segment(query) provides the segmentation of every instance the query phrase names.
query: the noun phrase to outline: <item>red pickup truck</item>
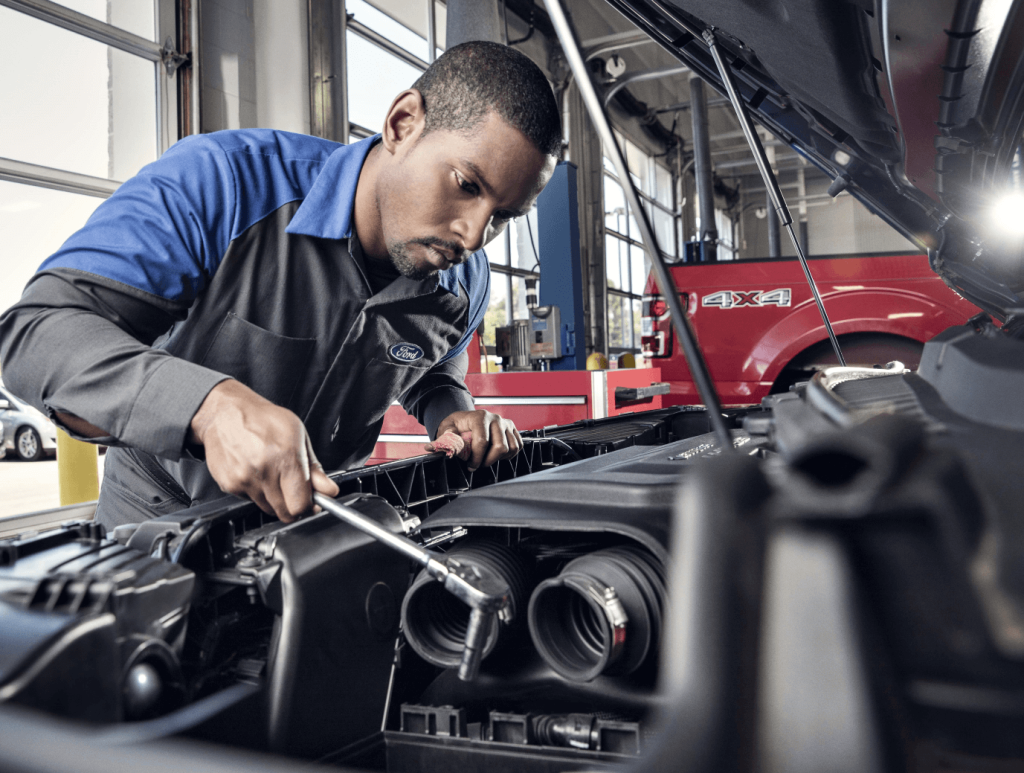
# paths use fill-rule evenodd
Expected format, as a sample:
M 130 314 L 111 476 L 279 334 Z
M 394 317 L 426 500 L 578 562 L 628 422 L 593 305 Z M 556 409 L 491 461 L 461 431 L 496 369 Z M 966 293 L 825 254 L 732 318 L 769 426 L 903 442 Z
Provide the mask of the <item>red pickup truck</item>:
M 673 265 L 673 275 L 724 405 L 756 404 L 773 391 L 782 391 L 820 367 L 837 364 L 822 321 L 797 259 L 776 258 Z M 930 268 L 925 254 L 882 254 L 810 258 L 809 264 L 848 365 L 875 365 L 897 359 L 913 369 L 918 364 L 923 343 L 946 328 L 962 323 L 980 311 L 945 285 Z M 667 308 L 651 276 L 643 299 L 642 349 L 672 388 L 664 397 L 663 405 L 700 403 L 680 347 L 675 345 Z

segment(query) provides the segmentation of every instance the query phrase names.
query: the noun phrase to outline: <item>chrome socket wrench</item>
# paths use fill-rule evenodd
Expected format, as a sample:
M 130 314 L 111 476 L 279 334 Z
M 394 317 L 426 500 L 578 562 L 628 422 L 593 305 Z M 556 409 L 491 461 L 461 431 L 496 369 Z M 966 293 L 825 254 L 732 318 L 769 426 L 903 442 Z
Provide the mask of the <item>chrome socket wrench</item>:
M 470 615 L 462 657 L 458 671 L 459 679 L 471 682 L 478 674 L 484 646 L 493 616 L 497 615 L 499 623 L 511 623 L 510 587 L 500 576 L 484 567 L 466 563 L 454 557 L 450 558 L 422 547 L 406 537 L 392 533 L 376 522 L 341 501 L 313 492 L 314 503 L 336 517 L 404 555 L 420 565 L 450 593 L 470 607 Z M 361 495 L 351 495 L 350 502 Z

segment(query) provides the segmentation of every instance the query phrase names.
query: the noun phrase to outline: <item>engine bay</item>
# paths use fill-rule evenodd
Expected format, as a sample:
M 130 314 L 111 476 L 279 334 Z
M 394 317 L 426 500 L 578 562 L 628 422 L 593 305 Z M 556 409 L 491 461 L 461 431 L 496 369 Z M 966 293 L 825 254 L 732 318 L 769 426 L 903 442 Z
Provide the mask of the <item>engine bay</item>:
M 0 541 L 0 701 L 90 724 L 103 742 L 124 747 L 177 736 L 370 770 L 559 771 L 664 760 L 701 752 L 730 760 L 755 754 L 768 769 L 803 769 L 810 749 L 818 770 L 846 743 L 866 760 L 1024 759 L 1020 728 L 1024 703 L 1024 541 L 1018 518 L 1020 412 L 985 394 L 987 380 L 968 376 L 987 368 L 1012 381 L 1024 373 L 1024 345 L 988 323 L 977 321 L 928 343 L 919 370 L 833 368 L 756 408 L 728 411 L 735 454 L 717 448 L 702 410 L 675 408 L 530 432 L 521 455 L 470 475 L 460 461 L 436 454 L 338 474 L 342 501 L 393 534 L 408 536 L 448 561 L 493 572 L 510 588 L 510 615 L 490 618 L 479 676 L 466 682 L 457 673 L 470 610 L 407 558 L 324 511 L 286 526 L 239 499 L 228 499 L 104 533 L 89 521 Z

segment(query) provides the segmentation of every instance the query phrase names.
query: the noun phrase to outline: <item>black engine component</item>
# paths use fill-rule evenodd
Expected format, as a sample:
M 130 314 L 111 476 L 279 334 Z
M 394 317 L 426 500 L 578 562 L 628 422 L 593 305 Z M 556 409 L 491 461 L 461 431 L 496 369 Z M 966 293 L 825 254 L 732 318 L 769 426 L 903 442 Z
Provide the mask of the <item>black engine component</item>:
M 419 538 L 454 557 L 501 574 L 512 588 L 512 625 L 493 625 L 481 679 L 468 685 L 452 677 L 462 649 L 469 610 L 434 581 L 412 579 L 410 561 L 328 514 L 313 516 L 285 526 L 249 504 L 231 498 L 101 534 L 96 526 L 81 523 L 0 544 L 0 699 L 77 719 L 121 726 L 101 732 L 109 743 L 130 744 L 181 734 L 299 756 L 402 769 L 402 759 L 424 761 L 424 745 L 476 738 L 498 745 L 517 717 L 528 717 L 528 749 L 518 757 L 518 770 L 577 769 L 636 752 L 640 725 L 652 700 L 657 647 L 665 592 L 661 575 L 675 474 L 688 462 L 668 459 L 664 447 L 643 445 L 673 441 L 674 452 L 703 453 L 700 441 L 676 441 L 677 434 L 706 431 L 706 419 L 686 409 L 675 409 L 564 428 L 574 448 L 538 432 L 520 460 L 469 476 L 458 461 L 424 457 L 336 476 L 349 494 L 370 489 L 350 505 L 395 533 L 411 531 L 425 514 L 480 487 L 479 518 L 428 519 Z M 528 609 L 536 583 L 563 584 L 580 569 L 616 590 L 629 617 L 628 646 L 608 657 L 592 682 L 572 683 L 547 666 L 529 634 Z M 420 698 L 436 706 L 451 704 L 456 731 L 413 734 L 397 706 Z M 564 490 L 550 505 L 563 512 L 556 518 L 514 480 L 595 453 L 565 478 L 538 482 Z M 642 471 L 640 485 L 621 503 L 610 502 L 609 493 L 626 475 Z M 639 521 L 622 517 L 639 500 L 653 505 Z M 604 455 L 610 438 L 628 448 L 626 459 Z M 489 766 L 490 754 L 473 753 L 467 770 Z M 568 727 L 589 723 L 587 749 Z M 432 747 L 431 757 L 456 765 L 446 749 Z M 615 722 L 626 722 L 625 742 L 614 744 Z M 539 615 L 548 619 L 546 594 L 540 594 Z M 567 495 L 575 500 L 570 513 L 560 503 Z
M 412 584 L 402 603 L 402 626 L 411 647 L 429 663 L 446 668 L 456 667 L 460 664 L 470 617 L 470 608 L 447 591 L 423 569 Z M 507 641 L 524 628 L 522 619 L 525 615 L 530 587 L 530 569 L 521 555 L 509 548 L 494 542 L 480 540 L 460 543 L 446 554 L 492 571 L 504 579 L 511 589 L 511 625 L 500 625 L 496 617 L 492 617 L 489 631 L 483 651 L 483 659 L 491 654 L 501 638 Z
M 603 718 L 588 714 L 570 714 L 568 715 L 544 715 L 532 718 L 533 735 L 538 744 L 582 749 L 587 749 L 625 754 L 639 754 L 641 750 L 641 739 L 640 727 L 638 723 Z
M 314 516 L 289 525 L 267 518 L 250 504 L 212 505 L 118 531 L 120 542 L 104 538 L 94 524 L 74 524 L 33 537 L 0 542 L 0 698 L 73 718 L 105 723 L 136 719 L 117 737 L 124 743 L 170 732 L 189 734 L 312 757 L 380 730 L 399 622 L 399 606 L 410 576 L 407 560 L 332 516 Z M 395 532 L 405 528 L 397 512 L 378 497 L 367 497 L 353 505 Z M 341 696 L 359 694 L 362 709 L 353 717 Z M 247 682 L 262 686 L 257 692 L 233 689 Z M 206 696 L 225 696 L 204 704 Z
M 95 524 L 73 523 L 54 531 L 0 543 L 0 631 L 4 632 L 0 655 L 0 699 L 74 718 L 98 722 L 144 719 L 180 706 L 187 696 L 180 663 L 195 577 L 191 571 L 106 539 Z
M 628 547 L 617 547 L 599 551 L 574 559 L 556 576 L 540 583 L 530 599 L 529 612 L 530 632 L 535 646 L 547 664 L 566 679 L 589 682 L 601 674 L 630 674 L 656 652 L 661 633 L 665 595 L 664 579 L 660 565 L 642 550 Z
M 550 431 L 603 442 L 632 423 L 640 439 L 669 441 L 574 460 L 551 438 L 533 437 L 521 478 L 511 465 L 479 481 L 429 457 L 339 476 L 349 490 L 371 486 L 395 501 L 367 494 L 353 506 L 396 533 L 418 527 L 414 517 L 448 501 L 413 532 L 425 545 L 500 574 L 512 588 L 516 628 L 495 626 L 478 679 L 465 683 L 455 676 L 468 610 L 433 582 L 414 581 L 410 562 L 331 516 L 313 516 L 288 526 L 267 519 L 252 504 L 230 501 L 156 519 L 105 540 L 84 524 L 0 544 L 0 697 L 78 718 L 118 721 L 117 742 L 187 735 L 377 770 L 544 771 L 583 770 L 635 760 L 667 769 L 696 750 L 709 769 L 733 769 L 754 755 L 765 770 L 834 769 L 830 748 L 856 749 L 855 764 L 867 768 L 914 753 L 1024 759 L 1018 732 L 1024 683 L 1020 613 L 1019 431 L 964 410 L 940 379 L 898 372 L 835 372 L 771 399 L 733 434 L 738 453 L 725 457 L 705 436 L 676 439 L 700 417 L 685 410 Z M 989 333 L 965 330 L 934 345 L 951 347 Z M 680 708 L 659 729 L 653 712 L 667 701 Z M 947 350 L 942 368 L 961 365 Z

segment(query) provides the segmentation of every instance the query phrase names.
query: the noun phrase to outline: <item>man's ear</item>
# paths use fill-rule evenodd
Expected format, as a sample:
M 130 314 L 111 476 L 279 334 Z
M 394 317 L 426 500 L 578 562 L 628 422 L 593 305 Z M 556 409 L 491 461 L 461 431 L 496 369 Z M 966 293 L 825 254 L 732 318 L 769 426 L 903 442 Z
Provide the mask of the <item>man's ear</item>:
M 422 94 L 416 89 L 409 89 L 396 96 L 385 118 L 382 134 L 382 144 L 389 153 L 394 154 L 403 146 L 411 147 L 423 132 L 426 112 Z

